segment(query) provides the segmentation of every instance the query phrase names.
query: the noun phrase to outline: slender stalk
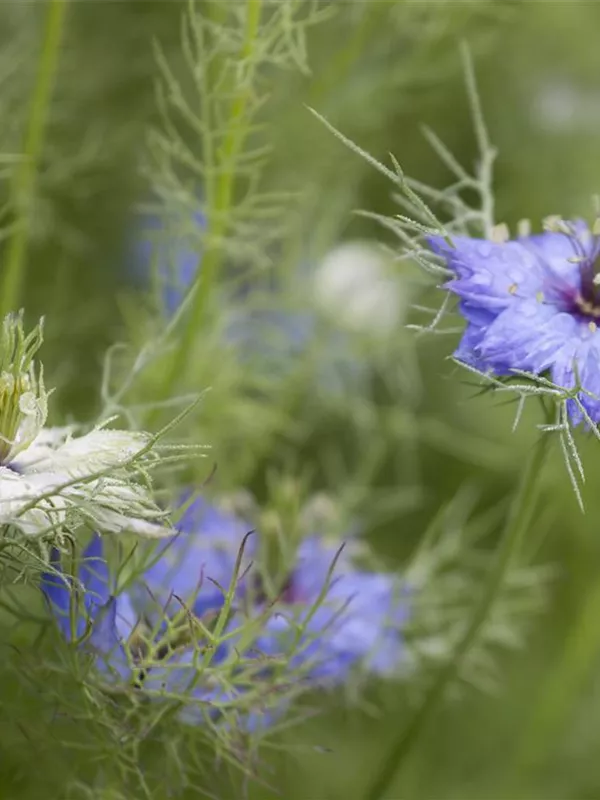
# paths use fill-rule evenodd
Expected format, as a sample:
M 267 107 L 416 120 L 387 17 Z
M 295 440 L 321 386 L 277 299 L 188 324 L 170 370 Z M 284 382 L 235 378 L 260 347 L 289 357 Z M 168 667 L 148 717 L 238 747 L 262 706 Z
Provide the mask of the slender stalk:
M 364 794 L 365 800 L 381 800 L 393 782 L 403 762 L 410 753 L 418 738 L 444 694 L 446 689 L 457 673 L 461 664 L 475 642 L 499 594 L 508 569 L 514 556 L 518 553 L 522 540 L 532 521 L 538 495 L 540 474 L 545 460 L 550 439 L 547 435 L 541 435 L 523 471 L 517 493 L 513 501 L 492 569 L 467 629 L 455 649 L 450 660 L 442 667 L 422 704 L 416 711 L 392 747 L 374 781 Z
M 565 721 L 572 713 L 583 685 L 596 667 L 600 646 L 600 628 L 598 621 L 600 614 L 600 583 L 596 583 L 589 591 L 579 618 L 570 632 L 564 648 L 562 657 L 543 683 L 533 711 L 518 744 L 515 772 L 524 772 L 543 766 L 544 759 L 554 740 L 564 728 Z
M 223 257 L 222 242 L 228 231 L 230 210 L 236 181 L 236 162 L 243 145 L 247 130 L 244 120 L 248 104 L 252 96 L 253 53 L 260 26 L 263 0 L 247 0 L 247 11 L 244 41 L 240 55 L 241 62 L 249 64 L 243 85 L 232 100 L 227 122 L 228 130 L 221 147 L 215 155 L 218 163 L 217 177 L 211 187 L 213 198 L 209 197 L 210 213 L 209 228 L 206 240 L 209 244 L 202 255 L 202 268 L 197 271 L 195 288 L 188 321 L 184 331 L 165 383 L 165 394 L 169 394 L 181 375 L 185 373 L 196 337 L 198 327 L 212 286 L 217 278 Z
M 18 224 L 8 243 L 4 275 L 0 291 L 0 318 L 17 308 L 25 269 L 25 261 L 39 161 L 42 152 L 45 132 L 59 57 L 67 0 L 49 0 L 46 16 L 42 46 L 24 139 L 23 156 L 15 168 L 10 192 L 13 207 L 18 217 Z

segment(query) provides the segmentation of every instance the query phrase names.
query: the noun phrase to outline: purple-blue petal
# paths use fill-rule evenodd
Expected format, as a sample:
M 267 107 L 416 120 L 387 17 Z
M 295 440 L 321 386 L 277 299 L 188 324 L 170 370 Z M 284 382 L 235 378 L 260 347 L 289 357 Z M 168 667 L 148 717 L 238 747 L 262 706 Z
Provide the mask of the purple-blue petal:
M 84 589 L 84 604 L 87 615 L 92 619 L 97 607 L 105 605 L 110 598 L 109 573 L 108 566 L 103 554 L 103 544 L 99 535 L 94 533 L 82 556 L 82 562 L 79 569 L 78 577 Z
M 557 385 L 569 389 L 574 388 L 578 382 L 587 390 L 578 394 L 580 401 L 592 421 L 596 422 L 600 420 L 600 338 L 598 332 L 592 334 L 588 331 L 587 338 L 573 339 L 565 343 L 554 362 L 551 373 L 552 379 Z M 574 423 L 579 424 L 586 419 L 575 401 L 568 401 L 569 413 Z
M 236 561 L 245 538 L 251 527 L 233 514 L 222 510 L 199 497 L 187 508 L 178 525 L 179 534 L 160 545 L 151 565 L 145 573 L 144 581 L 151 596 L 163 607 L 168 604 L 171 611 L 180 610 L 179 602 L 174 599 L 173 594 L 191 608 L 197 616 L 202 617 L 206 612 L 220 608 L 224 601 L 224 594 L 229 588 L 234 577 Z M 242 577 L 250 562 L 254 547 L 253 537 L 249 537 L 246 541 L 241 569 L 237 579 Z M 147 591 L 143 597 L 138 590 L 137 600 L 142 603 L 150 598 Z M 183 495 L 181 499 L 182 504 L 188 500 L 189 495 Z
M 490 367 L 489 363 L 480 355 L 480 347 L 486 332 L 486 328 L 475 324 L 468 323 L 457 348 L 454 353 L 454 357 L 461 362 L 482 372 L 488 371 Z
M 512 304 L 516 297 L 533 296 L 543 289 L 544 272 L 534 256 L 517 242 L 497 243 L 486 240 L 458 236 L 453 239 L 456 248 L 452 249 L 434 237 L 430 241 L 431 248 L 446 258 L 448 267 L 456 276 L 445 285 L 462 299 L 493 312 L 499 312 Z
M 110 599 L 103 607 L 97 608 L 92 625 L 89 637 L 84 646 L 97 655 L 96 663 L 101 672 L 109 676 L 124 678 L 130 675 L 130 668 L 128 659 L 118 632 L 118 626 L 119 606 L 121 597 Z
M 505 373 L 512 369 L 540 373 L 552 364 L 555 356 L 567 339 L 575 334 L 578 323 L 571 315 L 558 311 L 554 306 L 541 303 L 533 299 L 518 302 L 498 316 L 494 322 L 486 329 L 485 335 L 479 345 L 479 353 L 494 370 Z
M 70 612 L 71 596 L 70 585 L 60 566 L 60 554 L 56 548 L 52 548 L 50 562 L 56 572 L 45 571 L 42 575 L 41 582 L 41 588 L 49 603 L 56 622 L 66 639 L 71 639 L 71 629 Z
M 298 561 L 292 575 L 290 588 L 286 593 L 287 604 L 282 605 L 267 622 L 257 644 L 258 649 L 267 655 L 284 655 L 295 647 L 291 668 L 303 668 L 311 681 L 331 683 L 342 683 L 350 670 L 361 662 L 371 672 L 383 673 L 393 671 L 402 660 L 404 652 L 402 629 L 410 611 L 407 597 L 399 597 L 391 575 L 361 571 L 354 568 L 348 555 L 341 554 L 324 599 L 316 605 L 323 589 L 337 548 L 315 536 L 305 540 L 301 546 Z
M 568 284 L 576 286 L 579 282 L 579 265 L 571 260 L 575 257 L 584 255 L 589 256 L 593 255 L 594 245 L 594 240 L 586 223 L 582 221 L 577 221 L 571 224 L 577 241 L 577 246 L 572 236 L 558 232 L 546 232 L 518 238 L 518 243 L 532 254 L 546 270 Z

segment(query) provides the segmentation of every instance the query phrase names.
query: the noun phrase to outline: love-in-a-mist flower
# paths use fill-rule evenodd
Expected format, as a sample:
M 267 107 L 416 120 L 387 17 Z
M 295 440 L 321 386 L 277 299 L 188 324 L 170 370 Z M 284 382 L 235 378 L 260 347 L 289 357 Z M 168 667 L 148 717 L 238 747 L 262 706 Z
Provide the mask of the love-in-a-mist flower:
M 227 696 L 223 691 L 211 684 L 209 670 L 199 683 L 195 680 L 198 670 L 198 649 L 190 644 L 189 626 L 180 623 L 172 627 L 166 611 L 161 619 L 150 621 L 136 609 L 129 591 L 118 590 L 114 574 L 109 569 L 101 537 L 95 534 L 82 554 L 75 579 L 65 574 L 58 550 L 52 549 L 51 569 L 42 575 L 41 586 L 59 630 L 67 641 L 92 658 L 92 666 L 100 682 L 113 688 L 144 695 L 148 699 L 167 696 L 188 699 L 192 708 L 183 717 L 195 723 L 206 714 L 216 713 L 210 704 Z M 221 660 L 227 652 L 223 646 L 216 660 Z
M 42 576 L 41 585 L 59 629 L 66 639 L 94 656 L 95 665 L 103 677 L 110 676 L 123 684 L 140 688 L 173 687 L 192 683 L 196 671 L 194 653 L 190 640 L 189 609 L 183 610 L 182 603 L 161 607 L 156 598 L 149 594 L 146 578 L 156 587 L 157 570 L 151 569 L 146 576 L 142 571 L 125 590 L 118 587 L 116 577 L 108 567 L 103 539 L 95 533 L 78 561 L 75 580 L 66 574 L 58 549 L 52 548 L 50 568 Z M 198 621 L 205 616 L 200 608 L 196 608 Z M 146 599 L 145 605 L 138 602 L 144 592 Z M 217 656 L 222 659 L 226 648 Z M 179 617 L 177 625 L 169 624 Z M 210 608 L 216 607 L 217 603 L 209 603 Z
M 147 671 L 143 686 L 145 691 L 158 694 L 167 690 L 171 696 L 187 697 L 179 714 L 183 722 L 200 725 L 209 715 L 213 720 L 223 715 L 235 714 L 235 725 L 240 731 L 254 729 L 265 724 L 266 715 L 245 707 L 243 696 L 247 694 L 249 683 L 259 670 L 255 656 L 243 643 L 243 631 L 253 627 L 252 608 L 242 615 L 240 609 L 248 583 L 252 578 L 251 566 L 256 546 L 250 527 L 223 502 L 210 502 L 202 497 L 191 498 L 191 492 L 183 492 L 178 503 L 185 509 L 177 524 L 178 534 L 153 547 L 151 562 L 129 589 L 136 611 L 147 624 L 160 634 L 165 632 L 167 619 L 183 634 L 183 645 L 175 649 L 164 662 Z M 213 630 L 226 602 L 230 609 L 221 633 L 225 638 L 211 644 L 210 663 L 207 669 L 198 651 L 209 644 L 206 632 Z M 190 641 L 190 621 L 199 622 L 194 641 Z
M 584 223 L 551 219 L 548 223 L 549 230 L 541 234 L 524 236 L 511 241 L 490 241 L 460 236 L 452 237 L 453 248 L 441 236 L 428 239 L 432 250 L 443 258 L 455 276 L 445 285 L 460 298 L 460 310 L 468 324 L 455 355 L 457 359 L 482 371 L 505 377 L 520 371 L 539 375 L 548 373 L 553 383 L 566 389 L 582 388 L 577 397 L 593 423 L 600 421 L 600 240 Z M 578 425 L 585 416 L 574 400 L 569 400 L 568 407 L 573 422 Z
M 403 631 L 409 615 L 410 598 L 391 574 L 358 569 L 354 561 L 360 544 L 352 536 L 340 552 L 340 543 L 315 534 L 301 542 L 279 585 L 267 576 L 266 552 L 260 528 L 248 539 L 249 525 L 229 511 L 198 498 L 189 507 L 178 524 L 181 533 L 171 541 L 159 544 L 160 558 L 144 575 L 140 594 L 135 593 L 136 607 L 155 619 L 165 607 L 171 613 L 184 605 L 207 622 L 222 610 L 226 595 L 231 598 L 231 637 L 215 651 L 216 664 L 223 664 L 234 652 L 240 666 L 235 680 L 226 685 L 215 681 L 210 693 L 205 681 L 193 684 L 189 650 L 180 653 L 168 680 L 182 693 L 188 685 L 195 700 L 221 703 L 227 705 L 253 691 L 269 699 L 265 704 L 255 700 L 252 710 L 236 723 L 247 729 L 264 728 L 286 711 L 286 692 L 273 687 L 293 684 L 295 692 L 310 688 L 343 684 L 355 668 L 379 676 L 394 674 L 402 665 L 406 654 Z M 184 714 L 187 721 L 194 721 L 201 706 L 187 705 Z
M 172 550 L 161 545 L 153 554 L 152 564 L 142 568 L 122 587 L 108 568 L 103 540 L 95 533 L 79 560 L 75 580 L 67 576 L 57 550 L 52 550 L 52 568 L 43 575 L 41 587 L 48 600 L 59 629 L 67 640 L 89 655 L 100 679 L 124 691 L 132 691 L 148 700 L 181 700 L 180 719 L 191 724 L 221 720 L 241 731 L 255 730 L 265 724 L 266 714 L 244 701 L 261 666 L 255 655 L 244 651 L 237 629 L 243 630 L 245 622 L 232 603 L 231 617 L 222 628 L 222 640 L 215 644 L 211 639 L 211 632 L 232 584 L 234 591 L 243 583 L 240 558 L 247 532 L 242 524 L 234 515 L 203 500 L 196 500 L 184 514 L 182 532 L 170 542 Z
M 290 697 L 308 688 L 343 684 L 354 667 L 361 666 L 378 676 L 393 673 L 403 661 L 405 651 L 402 632 L 408 616 L 408 599 L 390 575 L 357 569 L 352 559 L 353 541 L 346 550 L 318 535 L 302 541 L 277 596 L 269 596 L 262 566 L 249 560 L 259 558 L 257 547 L 248 536 L 248 525 L 226 508 L 196 498 L 179 521 L 179 535 L 154 547 L 152 562 L 139 570 L 118 595 L 103 558 L 101 538 L 94 536 L 77 573 L 74 603 L 71 586 L 54 558 L 55 570 L 45 576 L 42 584 L 64 636 L 93 655 L 100 676 L 153 700 L 178 699 L 180 720 L 192 724 L 219 723 L 241 732 L 263 730 L 286 711 Z
M 279 598 L 259 640 L 258 647 L 265 652 L 275 655 L 289 651 L 293 652 L 291 666 L 300 669 L 309 683 L 332 685 L 344 683 L 353 668 L 362 667 L 365 671 L 380 675 L 392 675 L 402 664 L 405 653 L 403 629 L 409 617 L 409 597 L 391 574 L 360 569 L 354 563 L 353 553 L 358 543 L 351 536 L 340 551 L 340 544 L 319 535 L 311 535 L 301 542 Z
M 135 467 L 157 461 L 150 447 L 151 437 L 147 434 L 97 428 L 83 436 L 76 436 L 76 427 L 46 428 L 48 394 L 44 386 L 42 370 L 36 367 L 34 357 L 42 341 L 41 327 L 37 326 L 28 336 L 24 334 L 22 316 L 7 315 L 0 330 L 0 525 L 11 526 L 28 535 L 39 535 L 62 531 L 66 525 L 72 531 L 81 523 L 111 534 L 126 531 L 148 536 L 163 536 L 174 532 L 163 522 L 164 514 L 154 502 L 147 486 L 137 480 Z
M 303 668 L 307 680 L 343 682 L 352 667 L 360 665 L 379 675 L 393 672 L 401 662 L 404 651 L 402 630 L 408 614 L 408 599 L 392 575 L 358 569 L 353 562 L 359 543 L 351 537 L 336 559 L 341 544 L 313 534 L 300 543 L 294 560 L 284 578 L 283 590 L 275 597 L 266 597 L 261 573 L 259 558 L 263 554 L 260 530 L 245 541 L 250 526 L 229 512 L 197 498 L 179 521 L 180 533 L 174 540 L 160 544 L 161 557 L 145 574 L 144 581 L 149 593 L 161 607 L 183 602 L 198 615 L 220 609 L 234 579 L 235 604 L 252 616 L 270 608 L 259 637 L 254 645 L 256 651 L 270 657 L 291 655 L 293 666 Z M 245 540 L 244 557 L 235 568 Z

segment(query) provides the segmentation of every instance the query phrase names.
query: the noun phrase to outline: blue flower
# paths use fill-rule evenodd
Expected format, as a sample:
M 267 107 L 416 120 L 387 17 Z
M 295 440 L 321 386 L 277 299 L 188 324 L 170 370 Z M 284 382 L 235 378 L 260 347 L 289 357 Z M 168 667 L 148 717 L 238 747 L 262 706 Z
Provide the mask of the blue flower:
M 151 214 L 144 215 L 142 219 L 141 234 L 135 245 L 135 270 L 144 280 L 155 271 L 160 283 L 162 300 L 166 314 L 171 317 L 181 304 L 201 265 L 202 256 L 199 233 L 205 228 L 206 222 L 203 212 L 199 210 L 188 218 L 184 215 L 167 214 L 163 217 Z
M 186 509 L 177 525 L 178 535 L 161 543 L 153 555 L 152 563 L 146 570 L 142 580 L 132 590 L 138 604 L 148 607 L 150 596 L 155 600 L 154 607 L 171 614 L 181 610 L 181 602 L 199 618 L 222 607 L 225 596 L 234 578 L 236 562 L 244 544 L 243 558 L 237 577 L 236 592 L 240 593 L 255 547 L 253 536 L 247 536 L 251 528 L 236 516 L 201 498 L 196 498 Z M 183 494 L 180 499 L 181 507 L 189 501 L 190 492 Z
M 101 676 L 144 693 L 149 700 L 170 697 L 184 699 L 179 718 L 188 723 L 218 722 L 241 732 L 262 731 L 287 710 L 289 681 L 301 681 L 302 687 L 342 684 L 355 666 L 362 665 L 373 674 L 386 675 L 395 671 L 405 655 L 402 631 L 408 615 L 407 599 L 398 594 L 393 576 L 357 569 L 347 549 L 338 554 L 338 545 L 315 535 L 302 541 L 278 599 L 266 597 L 262 580 L 250 561 L 257 548 L 247 536 L 249 526 L 236 516 L 202 499 L 193 500 L 181 518 L 179 535 L 159 545 L 152 563 L 125 591 L 115 596 L 100 537 L 94 535 L 83 555 L 75 592 L 61 569 L 57 553 L 53 554 L 54 571 L 44 575 L 42 586 L 64 637 L 92 653 Z M 228 636 L 214 648 L 193 621 L 194 617 L 210 631 L 215 618 L 223 608 L 226 590 L 235 581 L 236 595 L 223 632 Z M 239 555 L 244 541 L 246 549 L 240 563 Z
M 352 668 L 360 664 L 368 671 L 381 675 L 393 673 L 402 659 L 404 651 L 402 629 L 407 619 L 409 607 L 406 596 L 401 594 L 392 575 L 356 569 L 350 556 L 353 542 L 339 555 L 323 602 L 317 602 L 326 585 L 339 545 L 313 535 L 301 543 L 280 597 L 264 599 L 258 568 L 250 568 L 250 559 L 256 556 L 260 534 L 247 540 L 237 582 L 232 625 L 240 623 L 240 610 L 254 617 L 269 608 L 262 632 L 251 647 L 256 656 L 287 658 L 294 649 L 291 668 L 302 667 L 308 679 L 317 682 L 343 682 Z M 144 574 L 146 604 L 150 594 L 165 609 L 174 594 L 200 618 L 221 609 L 226 591 L 234 577 L 236 560 L 249 527 L 238 518 L 198 498 L 191 504 L 179 523 L 180 535 L 161 547 L 161 556 Z M 227 654 L 218 650 L 215 655 L 218 662 Z M 302 635 L 295 635 L 301 627 Z
M 578 399 L 593 422 L 600 422 L 600 287 L 596 280 L 600 267 L 600 240 L 581 222 L 559 222 L 559 230 L 501 243 L 459 236 L 453 238 L 453 248 L 442 237 L 430 237 L 429 243 L 433 251 L 445 259 L 454 276 L 445 286 L 460 297 L 460 311 L 468 323 L 455 355 L 457 359 L 482 371 L 505 377 L 521 370 L 539 375 L 548 373 L 554 383 L 567 389 L 582 386 Z M 572 399 L 567 405 L 573 422 L 579 424 L 585 417 Z
M 327 332 L 319 329 L 319 318 L 314 309 L 314 271 L 307 261 L 298 266 L 294 285 L 286 286 L 285 297 L 280 286 L 237 283 L 234 292 L 219 291 L 213 299 L 224 328 L 223 344 L 234 346 L 242 361 L 270 379 L 289 375 L 298 363 L 297 356 L 310 354 L 311 350 L 319 356 L 315 363 L 316 382 L 336 399 L 350 388 L 363 382 L 368 374 L 365 361 L 358 358 L 347 332 L 328 327 Z M 145 215 L 142 220 L 141 235 L 135 249 L 135 271 L 146 283 L 154 271 L 158 274 L 161 303 L 168 317 L 177 311 L 202 264 L 201 231 L 207 226 L 203 211 L 178 213 L 167 209 L 162 215 Z M 284 308 L 285 300 L 291 296 L 294 304 Z
M 142 575 L 127 592 L 111 593 L 111 576 L 103 552 L 102 539 L 95 533 L 81 557 L 76 584 L 64 574 L 57 551 L 52 552 L 52 569 L 42 576 L 41 587 L 48 601 L 58 627 L 65 638 L 93 655 L 95 665 L 103 677 L 127 685 L 141 687 L 147 692 L 183 695 L 195 685 L 198 669 L 198 653 L 204 646 L 199 633 L 197 642 L 190 642 L 190 628 L 185 619 L 174 626 L 168 616 L 181 611 L 181 605 L 163 608 L 161 617 L 151 615 L 157 605 L 148 593 L 146 579 L 157 580 L 160 566 L 164 564 L 163 577 L 171 576 L 171 562 L 165 562 L 164 552 L 148 575 Z M 208 703 L 222 698 L 222 693 L 201 683 L 193 689 L 194 697 Z M 171 593 L 174 585 L 184 591 L 188 581 L 185 568 L 187 553 L 182 548 L 179 579 L 169 584 Z M 218 664 L 228 655 L 229 647 L 222 643 L 213 655 L 211 664 Z M 229 581 L 233 575 L 235 558 L 231 559 L 231 568 L 226 570 L 220 553 L 215 553 L 214 563 L 223 566 Z M 203 519 L 210 518 L 211 524 L 218 524 L 218 513 L 207 506 Z M 147 598 L 147 607 L 140 612 L 132 600 L 137 595 Z M 214 609 L 224 601 L 220 592 L 218 602 L 215 596 L 209 606 Z M 202 613 L 207 609 L 203 606 L 196 613 Z
M 330 684 L 343 683 L 352 669 L 358 665 L 377 675 L 391 675 L 401 663 L 405 652 L 402 631 L 409 615 L 409 603 L 390 574 L 363 571 L 356 568 L 346 550 L 339 552 L 339 545 L 314 535 L 302 542 L 281 598 L 258 643 L 260 650 L 273 655 L 283 655 L 295 645 L 298 649 L 292 659 L 291 667 L 302 667 L 309 682 Z M 330 575 L 335 560 L 335 568 Z
M 65 575 L 61 567 L 58 551 L 53 549 L 51 560 L 54 571 L 44 573 L 42 577 L 42 589 L 49 603 L 59 628 L 68 641 L 82 642 L 87 649 L 95 654 L 97 666 L 104 675 L 113 679 L 127 677 L 130 673 L 130 665 L 124 645 L 135 625 L 135 614 L 127 593 L 116 597 L 111 594 L 108 567 L 103 557 L 102 541 L 98 535 L 94 534 L 84 553 L 77 577 L 83 597 L 77 598 L 78 592 L 73 592 L 72 580 Z

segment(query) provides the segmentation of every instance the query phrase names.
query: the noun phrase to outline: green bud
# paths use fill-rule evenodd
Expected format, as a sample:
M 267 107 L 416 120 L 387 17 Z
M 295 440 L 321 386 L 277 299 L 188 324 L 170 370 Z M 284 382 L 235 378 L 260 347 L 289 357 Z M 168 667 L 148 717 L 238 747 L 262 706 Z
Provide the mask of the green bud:
M 34 357 L 42 342 L 42 321 L 26 336 L 23 327 L 23 311 L 16 315 L 11 313 L 4 318 L 0 334 L 0 464 L 5 464 L 30 445 L 45 423 L 47 414 L 47 395 L 44 388 L 42 371 L 36 376 Z

